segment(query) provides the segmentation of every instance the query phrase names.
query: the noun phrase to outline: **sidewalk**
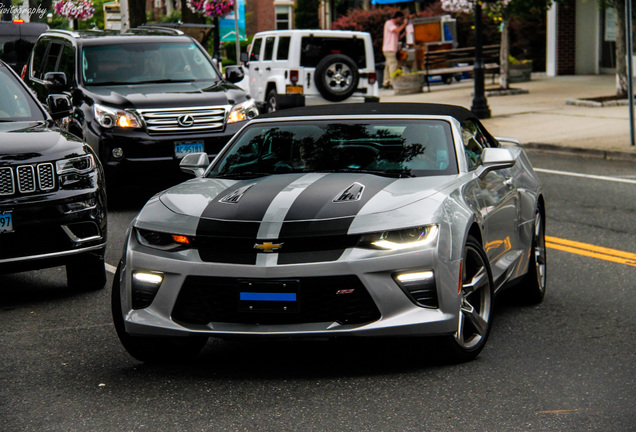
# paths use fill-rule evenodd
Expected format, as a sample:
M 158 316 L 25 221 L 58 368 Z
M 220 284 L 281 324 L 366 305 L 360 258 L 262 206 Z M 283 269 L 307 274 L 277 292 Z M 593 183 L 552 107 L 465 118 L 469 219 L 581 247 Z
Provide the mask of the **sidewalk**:
M 492 118 L 483 120 L 484 124 L 493 135 L 518 138 L 525 147 L 581 153 L 591 156 L 613 159 L 624 159 L 636 162 L 636 146 L 630 146 L 629 106 L 599 107 L 575 106 L 566 104 L 566 100 L 571 99 L 605 96 L 612 96 L 615 92 L 615 75 L 599 75 L 547 77 L 542 74 L 534 74 L 530 82 L 512 84 L 511 88 L 528 90 L 527 94 L 500 96 L 488 96 L 487 101 L 492 114 Z M 472 102 L 473 80 L 465 80 L 451 85 L 439 84 L 432 85 L 430 94 L 425 88 L 423 93 L 395 96 L 393 90 L 380 90 L 380 102 L 427 102 L 460 105 L 470 109 Z M 486 90 L 492 87 L 490 77 L 486 77 Z

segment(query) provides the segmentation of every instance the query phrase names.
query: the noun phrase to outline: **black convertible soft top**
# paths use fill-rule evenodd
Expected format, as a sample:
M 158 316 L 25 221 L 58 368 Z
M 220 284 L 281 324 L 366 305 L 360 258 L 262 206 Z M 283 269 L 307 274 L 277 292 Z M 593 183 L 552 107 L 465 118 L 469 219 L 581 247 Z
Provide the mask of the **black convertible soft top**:
M 453 105 L 425 103 L 345 103 L 341 104 L 319 105 L 287 109 L 261 115 L 259 118 L 274 118 L 302 116 L 332 116 L 355 115 L 433 115 L 438 116 L 440 115 L 453 117 L 462 122 L 468 119 L 476 120 L 476 115 L 464 107 Z

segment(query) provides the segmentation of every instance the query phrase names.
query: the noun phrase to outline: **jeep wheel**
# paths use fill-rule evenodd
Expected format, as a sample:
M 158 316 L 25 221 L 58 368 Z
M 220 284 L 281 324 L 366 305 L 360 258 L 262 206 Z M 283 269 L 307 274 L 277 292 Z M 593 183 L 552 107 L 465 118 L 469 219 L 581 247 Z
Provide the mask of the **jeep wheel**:
M 266 112 L 274 112 L 278 110 L 276 96 L 277 98 L 277 93 L 275 89 L 273 89 L 268 92 L 266 100 Z
M 355 63 L 350 57 L 340 54 L 333 54 L 326 57 L 319 62 L 315 71 L 315 83 L 318 90 L 325 99 L 332 102 L 339 102 L 344 100 L 351 96 L 358 86 L 359 75 L 357 67 Z

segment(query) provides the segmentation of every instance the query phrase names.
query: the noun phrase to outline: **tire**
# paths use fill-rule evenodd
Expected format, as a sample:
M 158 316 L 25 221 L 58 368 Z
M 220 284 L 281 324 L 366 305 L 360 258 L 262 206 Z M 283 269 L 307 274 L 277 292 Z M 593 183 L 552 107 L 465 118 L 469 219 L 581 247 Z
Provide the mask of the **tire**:
M 316 67 L 314 79 L 317 88 L 321 95 L 327 100 L 333 102 L 340 102 L 350 97 L 357 88 L 359 79 L 359 74 L 357 66 L 353 60 L 349 57 L 341 54 L 332 54 L 321 60 Z
M 121 270 L 121 263 L 116 272 L 112 288 L 111 305 L 111 309 L 115 328 L 120 341 L 128 353 L 137 360 L 147 363 L 178 363 L 190 360 L 197 356 L 206 344 L 208 337 L 202 336 L 168 337 L 164 336 L 148 337 L 131 335 L 126 332 L 123 314 L 121 306 L 120 280 Z
M 274 112 L 278 110 L 278 106 L 276 98 L 277 97 L 277 93 L 275 89 L 273 89 L 268 92 L 266 100 L 266 112 Z
M 474 238 L 469 235 L 464 250 L 462 264 L 462 278 L 461 301 L 458 319 L 458 326 L 456 332 L 442 340 L 443 352 L 449 361 L 458 362 L 465 362 L 475 359 L 484 347 L 488 338 L 492 324 L 494 309 L 494 294 L 492 276 L 487 257 L 480 243 Z
M 87 253 L 66 264 L 67 284 L 71 289 L 85 291 L 93 291 L 103 289 L 106 283 L 106 275 L 104 259 L 104 250 L 94 253 Z
M 543 218 L 539 210 L 535 216 L 535 220 L 533 228 L 533 235 L 528 267 L 528 272 L 522 281 L 521 285 L 518 289 L 519 294 L 524 303 L 531 304 L 536 304 L 541 303 L 545 295 L 547 279 L 546 277 L 547 263 L 547 258 L 545 240 L 545 226 Z

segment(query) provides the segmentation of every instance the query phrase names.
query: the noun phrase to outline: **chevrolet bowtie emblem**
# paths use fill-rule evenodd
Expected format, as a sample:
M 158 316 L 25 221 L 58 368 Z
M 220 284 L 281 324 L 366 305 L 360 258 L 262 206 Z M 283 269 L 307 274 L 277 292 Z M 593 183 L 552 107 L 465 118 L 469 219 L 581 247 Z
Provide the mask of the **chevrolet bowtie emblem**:
M 276 244 L 271 242 L 265 242 L 261 244 L 257 243 L 254 245 L 254 249 L 256 249 L 262 252 L 271 252 L 276 251 L 282 248 L 283 244 L 283 243 Z

